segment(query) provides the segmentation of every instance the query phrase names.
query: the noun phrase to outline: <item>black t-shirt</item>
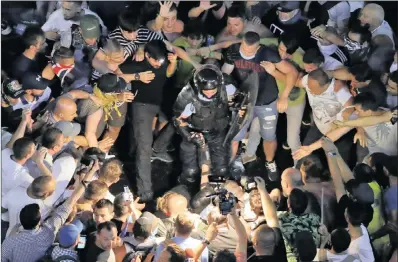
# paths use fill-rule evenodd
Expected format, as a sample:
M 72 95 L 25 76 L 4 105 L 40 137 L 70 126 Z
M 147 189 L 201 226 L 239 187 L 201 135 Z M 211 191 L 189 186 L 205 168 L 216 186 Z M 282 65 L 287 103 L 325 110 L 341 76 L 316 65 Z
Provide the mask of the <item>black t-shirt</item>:
M 257 72 L 259 76 L 259 88 L 257 98 L 256 106 L 267 105 L 275 101 L 278 97 L 278 89 L 275 78 L 267 73 L 264 68 L 260 66 L 260 61 L 268 61 L 274 63 L 279 63 L 281 59 L 278 53 L 268 47 L 261 45 L 254 58 L 248 59 L 243 58 L 239 51 L 240 47 L 240 44 L 234 44 L 227 49 L 225 57 L 225 62 L 228 64 L 234 65 L 233 75 L 240 85 L 252 72 Z
M 96 233 L 94 232 L 89 235 L 88 236 L 86 243 L 86 245 L 80 257 L 81 261 L 90 262 L 96 262 L 98 257 L 101 253 L 105 252 L 106 251 L 101 248 L 100 248 L 95 244 L 96 238 Z
M 26 55 L 21 54 L 15 61 L 13 64 L 12 69 L 12 77 L 16 78 L 20 83 L 25 73 L 29 72 L 38 73 L 39 71 L 39 67 L 38 63 L 36 59 L 30 59 L 25 56 Z
M 275 233 L 278 234 L 279 241 L 278 242 L 275 248 L 274 253 L 273 255 L 269 256 L 254 256 L 249 259 L 248 258 L 248 262 L 287 262 L 286 248 L 285 247 L 284 242 L 281 231 L 279 228 L 273 228 Z
M 125 63 L 120 66 L 121 71 L 126 74 L 131 74 L 143 72 L 148 71 L 152 71 L 155 75 L 155 77 L 150 83 L 146 84 L 140 81 L 132 81 L 131 84 L 132 88 L 132 92 L 135 93 L 138 91 L 137 95 L 133 101 L 136 102 L 156 105 L 160 106 L 162 102 L 163 93 L 163 89 L 167 78 L 166 74 L 168 65 L 168 61 L 165 61 L 163 65 L 158 68 L 153 68 L 145 58 L 144 61 L 138 62 L 129 59 Z
M 277 6 L 273 7 L 262 19 L 262 23 L 273 33 L 275 37 L 279 37 L 284 32 L 291 34 L 295 34 L 299 40 L 301 48 L 305 51 L 311 48 L 317 48 L 317 40 L 311 37 L 310 29 L 309 28 L 304 20 L 300 18 L 297 22 L 291 24 L 287 23 L 282 23 L 279 19 L 277 13 Z

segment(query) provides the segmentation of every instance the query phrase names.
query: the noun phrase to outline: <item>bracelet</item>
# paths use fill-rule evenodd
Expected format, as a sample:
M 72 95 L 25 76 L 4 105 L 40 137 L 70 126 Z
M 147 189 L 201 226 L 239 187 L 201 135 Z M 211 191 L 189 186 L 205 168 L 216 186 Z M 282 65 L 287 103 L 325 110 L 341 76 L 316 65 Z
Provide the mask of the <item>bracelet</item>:
M 82 180 L 81 183 L 86 190 L 87 188 L 87 186 L 89 182 L 84 180 Z
M 337 156 L 337 153 L 335 152 L 330 151 L 332 152 L 327 152 L 327 154 L 330 158 L 331 157 Z
M 210 246 L 210 241 L 206 239 L 204 239 L 203 238 L 202 243 L 208 246 L 209 244 Z

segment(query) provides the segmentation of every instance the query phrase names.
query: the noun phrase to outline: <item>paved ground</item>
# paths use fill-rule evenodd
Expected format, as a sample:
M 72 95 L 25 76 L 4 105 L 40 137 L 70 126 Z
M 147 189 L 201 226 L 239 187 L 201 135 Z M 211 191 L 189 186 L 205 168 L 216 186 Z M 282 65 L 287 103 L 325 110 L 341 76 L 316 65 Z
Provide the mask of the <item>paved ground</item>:
M 178 146 L 176 142 L 176 151 L 171 153 L 175 157 L 176 161 L 170 164 L 159 161 L 152 162 L 152 176 L 154 188 L 157 196 L 162 194 L 177 184 L 176 178 L 181 174 L 181 166 L 179 162 L 178 151 Z M 120 158 L 124 164 L 124 170 L 125 172 L 119 182 L 111 187 L 111 192 L 116 194 L 123 191 L 123 186 L 129 185 L 135 193 L 135 185 L 135 179 L 136 173 L 132 159 L 127 153 L 131 145 L 129 145 L 126 132 L 127 130 L 123 129 L 117 144 L 117 150 Z M 293 166 L 293 161 L 291 158 L 291 152 L 282 148 L 282 141 L 284 141 L 286 137 L 286 125 L 285 115 L 280 115 L 280 117 L 278 124 L 278 134 L 277 134 L 279 142 L 276 158 L 277 165 L 279 166 L 281 172 L 288 167 Z M 264 156 L 260 147 L 259 148 L 258 153 L 259 159 L 255 162 L 251 163 L 246 166 L 247 175 L 267 177 L 266 171 L 264 165 Z

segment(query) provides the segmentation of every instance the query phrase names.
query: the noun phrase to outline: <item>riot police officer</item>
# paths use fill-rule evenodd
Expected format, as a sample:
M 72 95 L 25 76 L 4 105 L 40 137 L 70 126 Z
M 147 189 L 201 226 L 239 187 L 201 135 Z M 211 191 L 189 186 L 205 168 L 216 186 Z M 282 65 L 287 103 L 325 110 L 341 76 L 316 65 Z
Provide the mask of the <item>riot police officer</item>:
M 196 182 L 200 175 L 200 170 L 198 162 L 198 150 L 205 145 L 209 148 L 213 175 L 222 176 L 227 175 L 229 156 L 229 147 L 223 147 L 223 143 L 228 129 L 230 117 L 229 118 L 228 96 L 235 91 L 234 87 L 227 90 L 222 72 L 215 65 L 205 65 L 197 71 L 188 85 L 184 87 L 178 96 L 173 108 L 174 117 L 173 118 L 178 133 L 182 136 L 183 140 L 180 146 L 180 156 L 182 163 L 182 174 L 180 178 L 180 183 L 190 185 Z

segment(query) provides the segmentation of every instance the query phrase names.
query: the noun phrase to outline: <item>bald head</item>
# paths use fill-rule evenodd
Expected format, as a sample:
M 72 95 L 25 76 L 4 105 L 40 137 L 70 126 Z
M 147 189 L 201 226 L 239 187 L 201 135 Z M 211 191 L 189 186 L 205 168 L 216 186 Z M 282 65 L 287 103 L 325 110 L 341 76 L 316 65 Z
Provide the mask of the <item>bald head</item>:
M 188 205 L 188 201 L 187 200 L 184 196 L 178 194 L 174 194 L 169 197 L 167 205 L 169 207 L 167 208 L 170 215 L 171 216 L 176 216 L 181 213 L 187 210 Z
M 368 4 L 362 9 L 360 14 L 359 19 L 360 20 L 362 25 L 369 24 L 371 27 L 371 29 L 378 26 L 383 22 L 385 15 L 384 10 L 380 5 L 372 3 Z
M 45 199 L 51 195 L 55 191 L 56 185 L 56 180 L 51 176 L 40 176 L 33 180 L 33 181 L 30 186 L 30 190 L 33 196 L 34 196 L 41 199 Z
M 72 121 L 77 115 L 77 106 L 74 100 L 68 97 L 61 97 L 57 100 L 54 111 L 54 116 L 60 121 Z
M 283 191 L 283 194 L 287 197 L 294 188 L 301 187 L 303 184 L 301 175 L 300 171 L 294 168 L 286 168 L 282 174 L 281 179 L 281 183 Z
M 255 250 L 257 255 L 272 255 L 274 251 L 275 246 L 278 242 L 277 235 L 268 225 L 261 225 L 255 230 L 253 238 L 253 242 Z

